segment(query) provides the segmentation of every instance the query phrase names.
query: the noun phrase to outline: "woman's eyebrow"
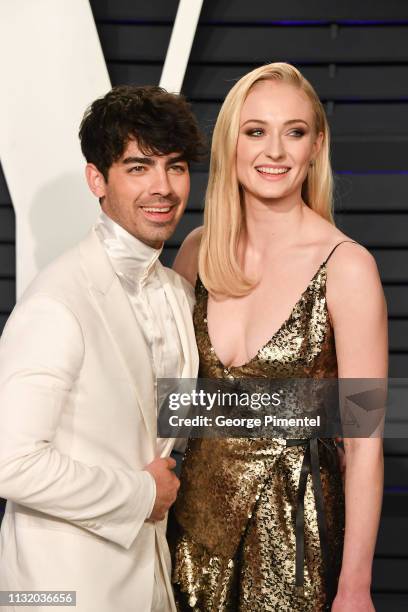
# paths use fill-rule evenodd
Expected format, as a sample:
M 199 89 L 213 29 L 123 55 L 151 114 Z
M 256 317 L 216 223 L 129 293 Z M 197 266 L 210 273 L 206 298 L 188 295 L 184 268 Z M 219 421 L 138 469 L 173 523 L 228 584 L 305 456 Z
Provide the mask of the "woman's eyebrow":
M 285 122 L 284 125 L 292 124 L 295 123 L 299 123 L 299 122 L 303 123 L 308 126 L 310 125 L 304 120 L 302 119 L 293 119 Z
M 290 119 L 292 120 L 285 121 L 283 125 L 287 125 L 295 123 L 303 123 L 309 127 L 309 125 L 305 120 L 301 119 Z M 248 123 L 253 122 L 260 124 L 266 125 L 267 123 L 266 121 L 259 119 L 248 119 L 240 126 L 243 127 Z
M 247 123 L 254 122 L 262 124 L 266 124 L 267 122 L 263 120 L 257 119 L 249 119 L 243 123 L 241 127 L 245 126 Z

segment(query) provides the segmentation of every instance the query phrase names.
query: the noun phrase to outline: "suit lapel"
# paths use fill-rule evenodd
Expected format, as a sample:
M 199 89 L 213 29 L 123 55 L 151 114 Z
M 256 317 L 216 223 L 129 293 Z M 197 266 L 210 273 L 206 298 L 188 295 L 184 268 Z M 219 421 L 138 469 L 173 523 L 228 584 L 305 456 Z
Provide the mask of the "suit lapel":
M 176 324 L 178 330 L 184 358 L 184 363 L 181 378 L 196 378 L 198 367 L 198 356 L 194 329 L 191 312 L 181 283 L 178 278 L 179 290 L 175 291 L 173 284 L 170 281 L 165 268 L 158 262 L 158 273 L 168 301 L 173 313 Z
M 174 276 L 179 287 L 178 292 L 174 288 L 174 280 L 171 281 L 165 268 L 158 261 L 158 273 L 166 294 L 167 299 L 172 311 L 179 334 L 184 360 L 181 378 L 196 378 L 198 370 L 198 355 L 191 312 L 181 282 Z M 160 456 L 165 456 L 169 455 L 174 445 L 174 438 L 170 438 L 164 439 L 162 438 L 157 440 L 158 449 Z
M 80 245 L 82 264 L 89 281 L 89 290 L 96 306 L 121 356 L 124 368 L 127 373 L 154 449 L 156 445 L 156 434 L 157 428 L 156 419 L 154 383 L 151 359 L 143 334 L 136 320 L 130 303 L 94 230 L 91 230 L 90 234 Z

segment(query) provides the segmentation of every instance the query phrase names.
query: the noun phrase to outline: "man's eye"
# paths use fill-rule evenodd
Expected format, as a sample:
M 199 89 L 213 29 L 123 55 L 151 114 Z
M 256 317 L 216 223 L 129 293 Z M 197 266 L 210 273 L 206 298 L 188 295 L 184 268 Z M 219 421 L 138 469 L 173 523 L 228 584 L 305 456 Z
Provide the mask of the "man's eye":
M 181 174 L 185 172 L 186 169 L 184 165 L 177 164 L 175 165 L 170 166 L 170 169 L 177 173 Z
M 141 173 L 144 169 L 145 171 L 145 166 L 139 165 L 137 166 L 133 166 L 135 167 L 130 168 L 129 172 L 134 173 Z

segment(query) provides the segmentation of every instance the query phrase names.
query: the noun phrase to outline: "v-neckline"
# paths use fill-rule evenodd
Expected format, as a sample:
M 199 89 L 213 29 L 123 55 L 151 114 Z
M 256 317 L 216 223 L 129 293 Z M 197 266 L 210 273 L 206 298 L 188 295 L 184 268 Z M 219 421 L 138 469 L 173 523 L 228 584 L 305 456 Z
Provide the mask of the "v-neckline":
M 309 291 L 311 286 L 324 267 L 327 265 L 325 260 L 319 267 L 298 299 L 292 308 L 289 315 L 272 335 L 257 351 L 253 357 L 243 364 L 226 366 L 221 360 L 216 352 L 209 333 L 208 324 L 208 292 L 204 285 L 205 293 L 204 310 L 205 314 L 204 321 L 206 328 L 206 333 L 209 343 L 211 352 L 225 372 L 230 372 L 234 370 L 249 366 L 259 355 L 262 350 L 267 347 L 293 318 L 295 310 L 304 298 L 305 294 Z M 202 284 L 201 279 L 200 282 Z

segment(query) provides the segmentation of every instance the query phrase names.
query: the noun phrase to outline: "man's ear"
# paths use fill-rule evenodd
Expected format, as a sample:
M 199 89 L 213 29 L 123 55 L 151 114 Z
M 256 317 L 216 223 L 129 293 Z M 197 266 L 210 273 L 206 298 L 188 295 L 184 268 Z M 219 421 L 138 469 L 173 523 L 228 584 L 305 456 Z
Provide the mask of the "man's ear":
M 93 194 L 100 199 L 106 195 L 106 183 L 103 174 L 99 171 L 95 165 L 91 163 L 87 163 L 85 170 L 86 179 L 89 187 Z

